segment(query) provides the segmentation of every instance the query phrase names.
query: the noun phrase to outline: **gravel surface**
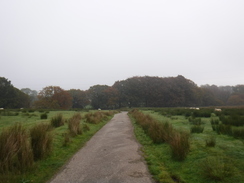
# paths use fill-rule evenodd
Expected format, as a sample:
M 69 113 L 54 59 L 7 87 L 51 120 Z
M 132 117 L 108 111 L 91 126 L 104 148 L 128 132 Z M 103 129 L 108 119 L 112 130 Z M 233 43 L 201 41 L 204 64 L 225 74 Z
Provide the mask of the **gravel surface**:
M 133 131 L 133 127 L 127 114 L 127 112 L 122 112 L 115 115 L 113 119 L 109 122 L 99 131 L 98 131 L 82 149 L 78 151 L 59 173 L 49 182 L 51 183 L 152 183 L 153 181 L 142 156 L 141 157 L 140 146 L 135 139 Z

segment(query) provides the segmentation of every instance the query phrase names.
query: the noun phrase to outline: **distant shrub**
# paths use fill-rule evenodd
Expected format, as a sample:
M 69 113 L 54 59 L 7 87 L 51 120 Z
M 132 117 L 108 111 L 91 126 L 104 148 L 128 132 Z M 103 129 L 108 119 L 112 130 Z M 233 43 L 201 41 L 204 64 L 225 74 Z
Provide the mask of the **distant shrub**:
M 206 147 L 215 147 L 216 143 L 216 137 L 215 136 L 211 136 L 207 138 L 206 141 Z
M 204 130 L 204 126 L 200 125 L 193 125 L 190 130 L 191 133 L 202 133 Z
M 40 119 L 47 119 L 48 117 L 47 113 L 44 113 L 40 115 Z
M 56 128 L 61 126 L 64 125 L 64 120 L 62 114 L 57 114 L 56 116 L 52 117 L 51 121 L 51 125 Z
M 22 126 L 19 122 L 9 128 L 2 131 L 0 135 L 0 171 L 1 173 L 8 172 L 23 172 L 32 167 L 33 163 L 33 155 L 29 141 L 29 137 L 27 132 Z
M 233 167 L 230 161 L 225 158 L 221 157 L 214 157 L 210 156 L 212 157 L 207 157 L 201 164 L 203 174 L 206 178 L 217 181 L 221 181 L 225 179 L 227 177 L 231 176 L 233 173 Z
M 175 131 L 172 135 L 172 137 L 170 143 L 171 152 L 172 158 L 178 161 L 182 161 L 186 158 L 188 153 L 189 153 L 190 146 L 189 139 L 189 134 L 186 132 L 179 132 Z
M 53 137 L 50 131 L 51 130 L 51 126 L 48 124 L 41 123 L 37 125 L 36 125 L 30 129 L 30 133 L 31 145 L 33 150 L 34 158 L 35 160 L 39 160 L 44 158 L 48 155 L 49 155 L 52 149 L 52 145 Z

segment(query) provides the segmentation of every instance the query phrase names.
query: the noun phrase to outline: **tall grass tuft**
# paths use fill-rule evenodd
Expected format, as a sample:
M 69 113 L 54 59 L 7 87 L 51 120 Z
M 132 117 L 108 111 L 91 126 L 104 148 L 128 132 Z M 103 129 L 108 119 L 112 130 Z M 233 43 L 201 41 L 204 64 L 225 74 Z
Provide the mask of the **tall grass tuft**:
M 81 134 L 82 134 L 82 129 L 80 125 L 80 121 L 82 118 L 80 114 L 81 113 L 77 113 L 73 115 L 68 121 L 68 128 L 70 132 L 71 135 L 74 136 Z
M 206 140 L 206 147 L 215 147 L 216 143 L 216 137 L 214 136 L 209 136 Z
M 188 119 L 189 122 L 193 125 L 200 125 L 204 123 L 202 121 L 201 118 L 196 118 L 192 116 L 191 115 Z
M 83 124 L 82 127 L 83 131 L 85 132 L 90 131 L 90 128 L 87 124 Z
M 67 145 L 71 142 L 70 135 L 69 133 L 63 133 L 64 141 L 63 140 L 63 145 L 64 147 L 69 146 Z
M 216 181 L 221 181 L 225 179 L 227 177 L 232 175 L 233 173 L 233 167 L 231 163 L 225 158 L 221 157 L 217 157 L 211 156 L 212 157 L 207 157 L 201 164 L 203 175 L 207 178 Z
M 191 130 L 190 128 L 191 133 L 203 133 L 204 129 L 204 126 L 200 125 L 195 125 L 191 126 Z
M 232 127 L 232 135 L 236 138 L 244 139 L 244 127 Z
M 185 132 L 180 132 L 173 129 L 172 125 L 167 122 L 159 122 L 155 120 L 150 116 L 149 115 L 145 115 L 141 112 L 135 109 L 133 109 L 130 113 L 135 119 L 137 124 L 139 124 L 147 135 L 152 139 L 154 143 L 162 143 L 164 142 L 169 143 L 172 151 L 172 158 L 176 160 L 181 161 L 185 159 L 188 153 L 190 148 L 189 137 L 189 133 Z
M 57 114 L 57 115 L 51 118 L 51 125 L 56 128 L 61 126 L 64 125 L 64 120 L 62 114 Z
M 48 117 L 47 113 L 44 113 L 40 115 L 40 119 L 47 119 Z
M 109 116 L 113 115 L 116 112 L 111 111 L 107 112 L 98 111 L 94 113 L 90 112 L 92 113 L 87 113 L 84 117 L 86 122 L 89 123 L 93 124 L 97 124 L 103 121 L 104 119 L 105 121 L 108 117 Z
M 182 161 L 186 158 L 188 153 L 189 153 L 190 146 L 189 139 L 189 133 L 182 131 L 183 132 L 174 131 L 174 132 L 170 141 L 171 154 L 172 158 L 178 161 Z
M 219 134 L 231 135 L 230 136 L 232 135 L 232 126 L 231 125 L 219 124 L 216 129 L 216 132 Z
M 1 173 L 8 172 L 23 172 L 30 168 L 33 164 L 33 155 L 29 141 L 27 132 L 22 126 L 20 123 L 18 123 L 6 129 L 4 129 L 0 135 L 0 171 Z
M 164 135 L 163 124 L 158 123 L 154 121 L 152 121 L 149 127 L 148 134 L 155 144 L 156 143 L 161 143 L 165 142 L 163 135 Z
M 34 160 L 38 160 L 42 159 L 46 157 L 51 153 L 52 149 L 53 136 L 50 131 L 51 127 L 50 124 L 41 123 L 37 125 L 36 125 L 30 129 L 30 133 L 31 145 L 33 150 Z

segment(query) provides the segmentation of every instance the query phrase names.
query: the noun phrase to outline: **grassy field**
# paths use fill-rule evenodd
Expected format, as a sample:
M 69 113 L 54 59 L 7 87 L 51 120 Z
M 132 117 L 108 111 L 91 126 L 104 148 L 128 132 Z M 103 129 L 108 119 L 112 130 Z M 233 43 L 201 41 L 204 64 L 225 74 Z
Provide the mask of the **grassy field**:
M 143 146 L 143 150 L 145 154 L 145 158 L 148 164 L 150 171 L 156 180 L 160 182 L 166 182 L 203 183 L 208 182 L 212 183 L 219 182 L 228 183 L 237 182 L 239 183 L 244 182 L 244 146 L 243 139 L 237 139 L 231 136 L 225 135 L 218 135 L 212 128 L 210 121 L 210 117 L 201 117 L 201 123 L 205 130 L 201 133 L 190 133 L 192 125 L 184 115 L 169 115 L 160 113 L 153 110 L 142 110 L 143 114 L 148 115 L 160 123 L 164 123 L 167 122 L 171 124 L 176 131 L 184 131 L 190 134 L 189 143 L 190 141 L 190 149 L 186 158 L 182 161 L 177 161 L 172 159 L 170 145 L 166 143 L 161 143 L 155 144 L 131 115 L 132 120 L 135 128 L 135 133 L 138 140 Z M 216 144 L 212 147 L 206 146 L 206 141 L 211 141 L 212 138 Z
M 54 128 L 50 131 L 53 137 L 51 154 L 49 154 L 46 158 L 39 160 L 35 161 L 31 168 L 24 172 L 12 171 L 5 171 L 1 170 L 0 175 L 0 182 L 3 183 L 31 183 L 29 182 L 41 183 L 45 182 L 51 178 L 72 156 L 78 150 L 100 129 L 111 119 L 114 113 L 105 113 L 108 115 L 99 115 L 101 116 L 105 116 L 105 118 L 99 118 L 100 121 L 95 123 L 88 123 L 85 117 L 88 113 L 88 112 L 79 112 L 81 114 L 82 118 L 80 125 L 86 125 L 86 130 L 84 130 L 82 134 L 77 136 L 69 135 L 69 128 L 68 124 L 71 117 L 78 112 L 74 111 L 51 111 L 47 113 L 48 119 L 40 119 L 40 115 L 44 112 L 34 111 L 29 112 L 24 111 L 24 112 L 19 111 L 17 116 L 15 113 L 17 112 L 11 112 L 11 114 L 7 116 L 3 115 L 0 115 L 0 134 L 11 127 L 17 123 L 22 125 L 21 126 L 28 131 L 36 125 L 39 124 L 50 124 L 51 119 L 61 113 L 65 124 L 57 128 Z M 89 114 L 95 113 L 92 110 Z M 92 117 L 93 120 L 98 118 Z

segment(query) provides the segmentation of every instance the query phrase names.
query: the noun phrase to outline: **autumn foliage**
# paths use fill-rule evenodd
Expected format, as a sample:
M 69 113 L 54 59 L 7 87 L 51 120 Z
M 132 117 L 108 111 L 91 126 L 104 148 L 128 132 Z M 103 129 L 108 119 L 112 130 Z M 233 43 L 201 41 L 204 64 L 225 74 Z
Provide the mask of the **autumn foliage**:
M 57 86 L 47 86 L 49 87 L 45 87 L 38 95 L 38 99 L 35 103 L 36 108 L 49 109 L 67 109 L 71 108 L 72 104 L 72 98 L 70 94 L 68 92 Z

